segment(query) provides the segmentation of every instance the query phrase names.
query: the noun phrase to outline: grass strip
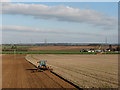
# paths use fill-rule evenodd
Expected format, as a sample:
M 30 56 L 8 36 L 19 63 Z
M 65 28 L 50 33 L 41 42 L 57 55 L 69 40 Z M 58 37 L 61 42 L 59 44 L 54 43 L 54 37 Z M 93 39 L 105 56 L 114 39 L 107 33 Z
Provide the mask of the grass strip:
M 11 51 L 4 51 L 0 52 L 0 53 L 5 54 L 97 54 L 94 52 L 86 52 L 72 51 L 15 51 L 17 52 Z
M 86 52 L 72 51 L 15 51 L 17 52 L 11 51 L 4 51 L 0 52 L 0 54 L 98 54 L 95 52 Z M 101 53 L 104 54 L 120 54 L 120 52 L 103 52 L 105 53 Z
M 102 54 L 120 54 L 120 52 L 105 52 Z

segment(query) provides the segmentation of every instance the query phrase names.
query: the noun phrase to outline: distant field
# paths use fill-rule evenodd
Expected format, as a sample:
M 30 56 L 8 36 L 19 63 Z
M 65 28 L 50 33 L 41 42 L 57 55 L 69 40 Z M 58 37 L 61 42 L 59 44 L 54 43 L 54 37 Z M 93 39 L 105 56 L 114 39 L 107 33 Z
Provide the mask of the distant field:
M 29 48 L 33 46 L 31 46 L 15 46 L 18 48 Z M 9 49 L 13 46 L 2 46 L 2 49 Z
M 96 54 L 96 52 L 80 52 L 81 49 L 88 49 L 92 48 L 96 49 L 99 47 L 95 46 L 14 46 L 17 48 L 12 49 L 12 46 L 3 46 L 1 47 L 3 51 L 4 52 L 0 52 L 0 53 L 5 54 L 15 54 L 13 53 L 18 54 Z M 102 54 L 116 54 L 120 53 L 120 52 L 109 52 L 105 53 Z M 101 47 L 105 49 L 106 48 L 108 48 L 108 46 L 103 46 L 105 47 Z M 114 48 L 117 46 L 112 47 Z
M 97 49 L 100 47 L 97 46 L 36 46 L 28 48 L 30 50 L 35 51 L 33 50 L 38 51 L 80 51 L 82 49 L 88 49 L 92 48 Z M 102 46 L 101 48 L 104 49 L 106 49 L 110 47 L 108 46 Z M 116 46 L 113 46 L 113 48 L 116 48 Z
M 26 58 L 36 65 L 39 65 L 36 62 L 40 60 L 47 60 L 49 65 L 52 65 L 54 72 L 55 72 L 72 82 L 80 87 L 85 88 L 93 88 L 91 87 L 100 88 L 117 88 L 118 86 L 118 55 L 87 55 L 63 54 L 34 54 L 30 55 L 29 53 Z
M 56 46 L 51 45 L 47 46 L 16 46 L 18 50 L 19 49 L 27 49 L 29 51 L 80 51 L 82 49 L 88 49 L 92 48 L 97 49 L 100 47 L 98 46 Z M 12 46 L 4 46 L 4 45 L 1 47 L 0 48 L 5 49 L 11 49 Z M 103 46 L 100 48 L 105 49 L 109 48 L 109 46 Z M 111 47 L 115 48 L 118 46 L 113 46 Z

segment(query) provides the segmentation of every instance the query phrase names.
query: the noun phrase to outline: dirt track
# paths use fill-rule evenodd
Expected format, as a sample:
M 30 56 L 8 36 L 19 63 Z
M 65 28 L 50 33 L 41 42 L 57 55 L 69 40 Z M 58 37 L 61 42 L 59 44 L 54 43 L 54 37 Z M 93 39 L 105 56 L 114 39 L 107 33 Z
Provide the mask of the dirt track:
M 35 67 L 27 61 L 26 61 L 24 57 L 26 56 L 24 55 L 3 55 L 2 60 L 2 88 L 74 88 L 73 86 L 56 76 L 48 71 L 40 72 L 38 72 L 32 73 L 32 70 L 30 69 L 35 69 Z

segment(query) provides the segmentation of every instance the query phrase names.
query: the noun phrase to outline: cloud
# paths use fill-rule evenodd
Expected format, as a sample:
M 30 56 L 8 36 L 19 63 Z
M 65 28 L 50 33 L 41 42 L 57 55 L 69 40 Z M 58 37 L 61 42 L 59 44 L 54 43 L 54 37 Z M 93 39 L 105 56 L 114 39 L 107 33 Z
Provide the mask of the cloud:
M 10 31 L 23 32 L 34 32 L 47 33 L 62 33 L 64 31 L 59 31 L 48 29 L 36 28 L 30 27 L 20 26 L 8 25 L 4 25 L 3 27 L 2 25 L 2 29 L 3 31 L 7 31 L 10 32 L 8 31 L 12 32 Z
M 77 32 L 65 30 L 61 30 L 53 29 L 55 30 L 49 29 L 36 28 L 32 27 L 21 26 L 9 25 L 5 25 L 3 26 L 2 27 L 2 39 L 3 43 L 11 43 L 11 41 L 13 42 L 20 43 L 20 41 L 24 42 L 25 43 L 30 43 L 32 39 L 34 43 L 39 42 L 44 42 L 44 41 L 46 37 L 49 42 L 55 42 L 53 43 L 60 42 L 69 42 L 73 43 L 78 42 L 103 42 L 105 41 L 105 37 L 110 37 L 111 39 L 108 38 L 108 40 L 111 44 L 111 42 L 116 42 L 116 40 L 118 40 L 116 35 L 118 34 L 114 33 L 105 33 L 107 34 L 100 32 L 102 33 L 89 32 L 91 33 L 85 32 L 81 32 L 77 31 Z
M 1 2 L 11 2 L 11 0 L 1 0 Z
M 54 6 L 50 6 L 38 4 L 14 4 L 8 3 L 4 3 L 3 2 L 2 7 L 3 14 L 22 15 L 27 15 L 25 16 L 29 15 L 35 17 L 33 18 L 41 19 L 45 19 L 61 21 L 74 22 L 81 23 L 85 23 L 93 25 L 93 26 L 103 28 L 105 30 L 111 30 L 116 28 L 117 26 L 117 18 L 110 16 L 107 15 L 99 11 L 97 11 L 90 9 L 71 8 L 71 7 L 63 5 Z
M 62 34 L 67 35 L 76 35 L 89 36 L 103 36 L 106 34 L 100 33 L 93 33 L 81 32 L 77 32 L 65 30 L 53 30 L 49 29 L 35 28 L 31 27 L 19 26 L 9 25 L 5 25 L 3 26 L 2 27 L 2 31 L 5 32 L 15 32 L 13 33 L 17 32 L 21 32 L 24 33 L 22 32 L 26 33 L 24 32 L 28 33 L 32 33 L 30 34 L 36 33 L 40 33 L 53 34 L 61 34 L 64 35 Z

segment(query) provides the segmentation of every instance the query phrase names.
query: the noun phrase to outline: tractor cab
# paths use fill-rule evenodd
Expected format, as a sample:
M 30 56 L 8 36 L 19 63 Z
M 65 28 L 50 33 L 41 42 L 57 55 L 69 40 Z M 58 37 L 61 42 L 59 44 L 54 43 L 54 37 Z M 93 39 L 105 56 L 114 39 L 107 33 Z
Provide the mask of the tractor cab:
M 46 66 L 46 62 L 48 61 L 45 60 L 41 60 L 40 62 L 40 66 Z
M 42 60 L 36 63 L 39 63 L 38 68 L 38 69 L 45 70 L 47 69 L 47 65 L 46 62 L 48 61 L 44 60 Z

